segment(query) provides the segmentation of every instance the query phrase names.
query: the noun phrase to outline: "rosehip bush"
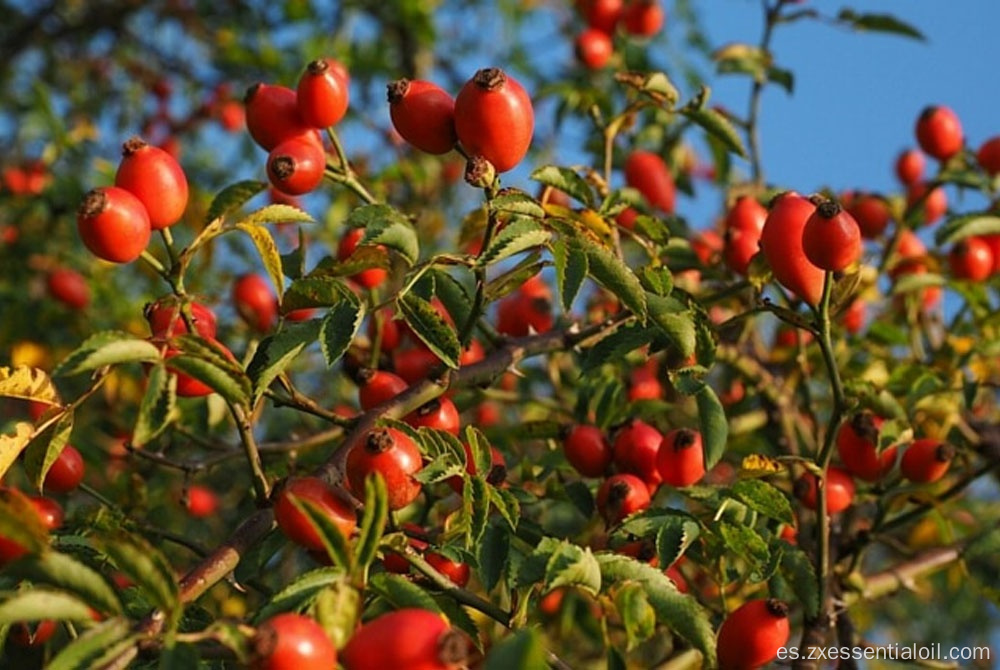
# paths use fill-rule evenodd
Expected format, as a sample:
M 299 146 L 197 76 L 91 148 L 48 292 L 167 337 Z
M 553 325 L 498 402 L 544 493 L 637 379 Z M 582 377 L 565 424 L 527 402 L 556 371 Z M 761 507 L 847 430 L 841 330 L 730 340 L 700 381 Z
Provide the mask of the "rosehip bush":
M 772 48 L 772 36 L 800 23 L 920 36 L 903 18 L 782 0 L 765 0 L 763 32 L 715 45 L 687 3 L 639 0 L 509 3 L 382 3 L 256 3 L 223 18 L 201 16 L 187 3 L 77 4 L 71 12 L 11 19 L 25 36 L 0 41 L 10 53 L 10 145 L 0 164 L 0 644 L 0 667 L 115 668 L 531 668 L 764 667 L 785 647 L 800 653 L 794 667 L 819 668 L 814 648 L 861 649 L 875 639 L 989 645 L 1000 571 L 996 473 L 1000 455 L 997 299 L 1000 235 L 997 129 L 976 130 L 959 100 L 924 100 L 899 122 L 904 146 L 860 159 L 883 165 L 887 184 L 784 183 L 773 179 L 763 124 L 775 86 L 791 93 L 794 64 Z M 699 72 L 744 78 L 746 99 L 717 106 Z M 487 46 L 485 20 L 511 38 Z M 800 160 L 823 164 L 804 141 Z

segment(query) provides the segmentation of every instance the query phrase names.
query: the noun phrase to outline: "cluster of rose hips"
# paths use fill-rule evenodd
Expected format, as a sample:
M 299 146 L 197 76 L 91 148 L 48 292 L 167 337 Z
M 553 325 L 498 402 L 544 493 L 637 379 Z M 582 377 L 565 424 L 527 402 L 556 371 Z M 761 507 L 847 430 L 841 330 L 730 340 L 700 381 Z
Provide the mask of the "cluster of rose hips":
M 458 145 L 470 160 L 466 178 L 472 182 L 479 181 L 473 173 L 476 157 L 486 159 L 496 173 L 508 172 L 523 159 L 529 149 L 534 129 L 534 112 L 530 97 L 518 81 L 500 68 L 479 69 L 462 87 L 454 98 L 444 89 L 430 81 L 402 79 L 390 83 L 387 88 L 390 116 L 393 126 L 402 138 L 421 151 L 432 154 L 445 154 Z M 488 172 L 477 176 L 489 183 Z
M 295 90 L 279 85 L 259 83 L 249 88 L 245 97 L 245 115 L 247 128 L 254 141 L 269 153 L 266 165 L 268 178 L 275 189 L 292 196 L 306 194 L 317 188 L 322 181 L 327 165 L 326 152 L 320 130 L 334 126 L 345 116 L 349 105 L 349 74 L 344 66 L 330 57 L 310 62 L 301 76 Z
M 605 67 L 613 56 L 614 51 L 613 36 L 620 25 L 626 34 L 633 37 L 648 38 L 660 33 L 666 18 L 666 13 L 659 0 L 576 0 L 576 8 L 588 27 L 576 36 L 574 44 L 576 54 L 581 63 L 589 69 L 596 70 Z
M 95 188 L 86 194 L 77 212 L 77 223 L 80 236 L 85 245 L 97 258 L 116 263 L 127 263 L 135 260 L 145 251 L 153 230 L 169 228 L 180 220 L 186 208 L 188 200 L 188 181 L 182 169 L 174 157 L 162 149 L 148 144 L 139 137 L 134 137 L 123 144 L 123 156 L 116 173 L 114 186 Z

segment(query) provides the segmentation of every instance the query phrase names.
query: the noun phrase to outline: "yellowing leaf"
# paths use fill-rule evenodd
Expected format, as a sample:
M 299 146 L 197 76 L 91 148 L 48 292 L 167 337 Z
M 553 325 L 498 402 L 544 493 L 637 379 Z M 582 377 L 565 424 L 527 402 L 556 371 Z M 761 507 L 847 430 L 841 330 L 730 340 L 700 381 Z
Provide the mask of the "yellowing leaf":
M 779 461 L 759 454 L 751 454 L 743 459 L 741 466 L 744 474 L 751 476 L 760 476 L 782 472 L 785 468 Z
M 16 460 L 20 454 L 28 444 L 32 435 L 33 429 L 32 424 L 25 422 L 18 422 L 15 427 L 16 432 L 14 435 L 6 434 L 0 435 L 0 478 L 2 478 L 10 467 Z
M 12 369 L 8 367 L 0 367 L 0 396 L 12 397 L 52 404 L 59 404 L 59 398 L 58 393 L 47 373 L 39 369 L 22 365 Z

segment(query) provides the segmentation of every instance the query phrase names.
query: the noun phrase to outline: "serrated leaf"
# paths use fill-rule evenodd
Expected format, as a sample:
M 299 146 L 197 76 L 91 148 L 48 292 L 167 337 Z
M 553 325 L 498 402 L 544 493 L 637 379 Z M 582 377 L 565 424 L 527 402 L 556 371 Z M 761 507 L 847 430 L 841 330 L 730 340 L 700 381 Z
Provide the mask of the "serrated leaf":
M 493 199 L 489 204 L 491 209 L 496 212 L 501 212 L 525 216 L 537 219 L 545 218 L 545 211 L 538 201 L 526 193 L 519 191 L 505 191 Z
M 706 469 L 710 469 L 716 465 L 724 454 L 728 442 L 729 424 L 722 404 L 715 392 L 709 385 L 705 384 L 695 395 L 699 416 L 699 426 L 702 437 Z
M 347 218 L 346 225 L 350 228 L 363 227 L 366 232 L 359 242 L 359 246 L 380 244 L 397 252 L 412 265 L 419 259 L 419 245 L 416 231 L 404 215 L 391 206 L 382 204 L 371 204 L 354 209 Z
M 287 325 L 279 332 L 264 339 L 257 348 L 247 368 L 247 376 L 251 381 L 254 399 L 259 398 L 279 375 L 286 370 L 301 351 L 320 337 L 322 325 L 320 320 L 311 320 Z
M 716 663 L 716 646 L 715 633 L 708 614 L 693 597 L 680 593 L 672 581 L 659 570 L 629 557 L 612 554 L 598 554 L 597 559 L 601 569 L 602 579 L 606 587 L 626 582 L 633 581 L 641 585 L 659 620 L 704 654 L 706 667 L 714 667 Z
M 131 645 L 142 636 L 138 633 L 132 633 L 131 623 L 127 619 L 117 617 L 102 622 L 84 632 L 65 647 L 46 665 L 46 670 L 87 670 L 102 666 L 94 662 L 102 657 Z
M 320 336 L 321 349 L 328 367 L 332 367 L 345 353 L 354 339 L 360 328 L 365 314 L 364 307 L 360 301 L 355 298 L 354 300 L 345 300 L 329 309 L 327 314 L 322 321 Z
M 556 273 L 556 280 L 562 306 L 565 312 L 570 311 L 573 302 L 578 293 L 590 269 L 586 252 L 578 240 L 573 237 L 557 239 L 551 246 Z
M 492 523 L 487 528 L 481 541 L 477 546 L 477 562 L 479 567 L 478 574 L 486 591 L 492 591 L 503 576 L 507 566 L 510 549 L 510 530 L 497 523 Z
M 941 247 L 953 244 L 968 237 L 985 235 L 1000 234 L 1000 216 L 986 213 L 970 213 L 950 218 L 935 231 L 934 239 L 937 246 Z
M 60 417 L 58 421 L 40 433 L 33 436 L 25 451 L 24 461 L 25 473 L 34 487 L 40 491 L 49 469 L 62 452 L 69 439 L 74 423 L 74 412 L 67 412 Z
M 545 245 L 551 238 L 552 233 L 533 220 L 526 218 L 518 218 L 505 226 L 500 231 L 491 241 L 489 246 L 479 256 L 476 263 L 480 266 L 484 267 L 524 251 Z
M 380 596 L 396 609 L 411 608 L 424 609 L 441 614 L 440 608 L 428 592 L 401 576 L 388 573 L 380 573 L 372 576 L 367 588 L 372 592 Z
M 26 422 L 19 422 L 14 425 L 15 432 L 12 434 L 0 434 L 0 478 L 2 478 L 27 446 L 31 439 L 33 432 L 33 425 Z
M 472 309 L 472 301 L 465 287 L 451 275 L 441 270 L 435 270 L 430 274 L 434 281 L 435 291 L 435 296 L 440 299 L 446 310 L 456 324 L 464 324 L 468 319 Z
M 517 529 L 521 515 L 521 510 L 520 503 L 516 495 L 507 489 L 494 486 L 490 486 L 489 489 L 491 499 L 493 504 L 501 516 L 512 530 Z
M 716 529 L 730 555 L 740 556 L 749 561 L 754 562 L 759 565 L 767 562 L 770 556 L 770 551 L 768 545 L 755 530 L 747 525 L 732 523 L 723 519 L 718 522 Z
M 40 369 L 22 365 L 13 368 L 7 367 L 0 367 L 0 397 L 10 397 L 50 404 L 59 404 L 59 395 L 57 390 L 46 372 Z
M 487 303 L 492 303 L 520 288 L 528 279 L 538 274 L 545 266 L 545 262 L 540 260 L 541 254 L 537 252 L 532 252 L 519 262 L 511 269 L 499 275 L 488 282 L 485 293 Z
M 867 31 L 887 33 L 906 37 L 922 41 L 926 39 L 922 33 L 911 25 L 889 14 L 863 13 L 859 14 L 849 9 L 842 9 L 836 19 L 859 31 Z
M 639 583 L 626 583 L 615 595 L 615 606 L 621 618 L 626 634 L 626 650 L 630 651 L 634 649 L 641 643 L 649 639 L 655 633 L 656 619 L 656 613 L 650 604 L 643 588 Z
M 667 266 L 662 266 L 658 267 L 646 266 L 639 270 L 638 276 L 644 288 L 648 291 L 658 296 L 668 296 L 673 289 L 674 285 L 673 275 Z
M 252 390 L 250 380 L 237 363 L 227 357 L 221 345 L 205 339 L 197 335 L 187 334 L 171 341 L 180 353 L 170 358 L 166 363 L 167 370 L 183 373 L 203 383 L 231 403 L 239 405 L 248 405 Z
M 676 348 L 679 355 L 682 359 L 686 359 L 696 351 L 697 335 L 693 315 L 686 306 L 673 298 L 647 294 L 649 320 L 660 329 Z
M 267 188 L 268 184 L 264 182 L 253 180 L 246 180 L 229 185 L 216 195 L 209 207 L 206 217 L 206 223 L 210 223 L 236 210 L 253 197 Z
M 166 372 L 164 364 L 154 365 L 147 377 L 146 389 L 140 404 L 138 415 L 130 442 L 138 448 L 157 438 L 177 417 L 176 401 L 176 391 L 177 377 Z
M 332 567 L 325 567 L 312 570 L 302 574 L 296 578 L 284 588 L 270 598 L 269 602 L 262 606 L 253 619 L 254 623 L 258 624 L 280 613 L 298 611 L 304 607 L 322 590 L 344 579 L 345 575 L 343 569 Z
M 520 670 L 547 670 L 549 667 L 541 636 L 537 630 L 527 628 L 518 631 L 506 637 L 492 647 L 485 661 L 484 670 L 510 670 L 516 668 Z
M 608 249 L 589 242 L 584 245 L 588 261 L 590 275 L 605 288 L 615 294 L 623 304 L 641 319 L 645 319 L 647 311 L 647 303 L 646 294 L 636 276 L 628 266 Z
M 345 578 L 323 589 L 316 595 L 310 613 L 324 629 L 336 648 L 341 648 L 345 645 L 356 630 L 356 626 L 359 619 L 362 602 L 362 597 L 358 590 Z
M 432 596 L 443 614 L 453 628 L 463 631 L 475 645 L 478 649 L 482 650 L 482 641 L 479 628 L 475 621 L 470 615 L 463 605 L 456 601 L 452 595 L 443 593 L 436 593 Z
M 357 296 L 347 285 L 344 280 L 332 275 L 318 275 L 304 277 L 293 281 L 285 293 L 281 307 L 284 314 L 301 308 L 320 307 L 327 307 L 339 304 L 346 299 L 352 299 L 357 300 Z
M 315 221 L 311 215 L 296 207 L 285 204 L 269 204 L 251 213 L 236 223 L 235 227 L 242 229 L 252 226 L 258 226 L 268 223 L 311 223 Z
M 804 608 L 806 617 L 815 617 L 819 611 L 819 590 L 817 577 L 812 562 L 807 554 L 801 549 L 786 544 L 781 560 L 781 572 L 790 585 L 797 598 Z
M 711 108 L 695 109 L 685 109 L 680 110 L 682 114 L 722 142 L 728 150 L 742 157 L 746 157 L 747 153 L 742 139 L 730 121 L 717 111 Z
M 174 610 L 179 604 L 179 588 L 172 568 L 163 554 L 143 538 L 123 533 L 116 534 L 99 542 L 98 547 L 114 561 L 115 566 L 147 595 L 159 609 L 169 612 Z
M 289 494 L 288 499 L 297 510 L 304 515 L 307 521 L 320 539 L 327 556 L 333 565 L 349 573 L 353 568 L 353 557 L 348 548 L 347 540 L 325 510 L 312 501 Z
M 56 376 L 69 376 L 111 365 L 134 362 L 154 362 L 160 358 L 159 350 L 151 343 L 127 333 L 114 331 L 107 331 L 91 336 L 61 362 L 52 373 Z
M 601 573 L 599 564 L 589 547 L 584 548 L 568 542 L 561 545 L 560 550 L 552 554 L 547 563 L 545 577 L 545 590 L 566 586 L 573 586 L 594 595 L 601 591 Z
M 278 302 L 282 302 L 284 291 L 284 278 L 281 257 L 274 239 L 269 229 L 260 225 L 252 219 L 259 213 L 255 213 L 246 219 L 236 224 L 235 228 L 244 232 L 250 237 L 263 263 L 265 269 L 274 287 Z M 279 205 L 273 205 L 260 211 L 268 210 L 273 207 L 283 207 Z
M 656 534 L 656 550 L 661 566 L 670 567 L 690 547 L 699 536 L 701 531 L 700 525 L 692 519 L 679 516 L 664 517 L 670 520 L 660 527 Z
M 788 499 L 782 492 L 772 485 L 759 479 L 747 479 L 736 482 L 731 488 L 728 493 L 751 509 L 769 518 L 789 524 L 794 523 L 794 515 Z
M 364 509 L 355 548 L 355 562 L 361 569 L 365 569 L 373 562 L 377 555 L 379 544 L 388 521 L 389 510 L 388 501 L 388 494 L 384 477 L 370 475 L 365 481 L 365 492 Z
M 490 487 L 483 476 L 476 475 L 466 478 L 463 490 L 463 507 L 468 507 L 469 523 L 465 546 L 470 549 L 481 540 L 488 524 L 491 498 L 489 491 Z
M 99 611 L 106 614 L 119 614 L 122 610 L 121 604 L 114 590 L 100 574 L 66 554 L 50 551 L 35 557 L 13 563 L 6 568 L 6 572 L 20 579 L 30 580 L 34 585 L 43 584 L 73 594 Z
M 552 165 L 548 165 L 537 169 L 529 176 L 532 180 L 560 190 L 590 208 L 595 207 L 595 200 L 592 188 L 581 176 L 571 169 Z
M 454 369 L 458 369 L 461 350 L 457 335 L 454 330 L 428 301 L 410 292 L 397 298 L 397 309 L 411 329 L 418 337 L 440 359 L 448 366 Z
M 605 363 L 612 363 L 622 359 L 632 352 L 650 343 L 654 338 L 654 332 L 650 329 L 634 324 L 621 327 L 602 339 L 587 351 L 582 361 L 581 372 L 586 373 L 600 370 Z

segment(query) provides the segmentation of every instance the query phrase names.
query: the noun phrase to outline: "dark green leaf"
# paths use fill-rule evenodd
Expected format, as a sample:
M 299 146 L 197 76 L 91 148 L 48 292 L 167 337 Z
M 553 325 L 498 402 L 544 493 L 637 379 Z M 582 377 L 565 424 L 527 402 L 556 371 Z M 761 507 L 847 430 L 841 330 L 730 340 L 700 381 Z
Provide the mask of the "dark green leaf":
M 88 670 L 105 665 L 96 661 L 103 657 L 109 657 L 112 652 L 116 653 L 133 644 L 141 637 L 141 633 L 132 633 L 131 622 L 122 618 L 113 618 L 102 622 L 86 631 L 62 649 L 50 663 L 46 666 L 46 670 Z
M 794 73 L 787 69 L 773 66 L 767 68 L 766 72 L 767 80 L 781 86 L 790 96 L 794 91 Z
M 355 297 L 347 298 L 330 308 L 321 323 L 320 340 L 321 349 L 328 367 L 332 367 L 345 353 L 361 327 L 365 313 L 363 304 Z
M 279 375 L 284 372 L 301 351 L 319 338 L 322 326 L 320 320 L 311 320 L 303 322 L 286 324 L 281 331 L 264 339 L 257 348 L 247 368 L 247 375 L 252 384 L 254 399 L 259 398 Z
M 130 442 L 137 447 L 145 445 L 160 435 L 177 418 L 176 397 L 177 376 L 168 374 L 163 363 L 158 363 L 151 368 L 147 378 L 146 389 L 140 404 L 138 415 Z
M 296 309 L 314 307 L 327 307 L 339 304 L 346 300 L 353 299 L 357 302 L 357 297 L 344 281 L 338 277 L 330 275 L 316 275 L 303 277 L 292 282 L 285 294 L 282 304 L 282 313 L 287 313 Z
M 534 629 L 526 628 L 506 637 L 492 648 L 485 661 L 484 670 L 547 670 L 549 666 L 540 633 Z
M 487 285 L 485 294 L 487 303 L 494 302 L 518 289 L 530 278 L 535 276 L 545 267 L 545 263 L 540 260 L 541 254 L 537 252 L 532 252 L 525 258 L 518 262 L 516 266 L 489 281 Z
M 501 516 L 512 530 L 517 529 L 521 515 L 520 503 L 516 495 L 508 489 L 490 486 L 489 490 L 491 501 Z
M 564 311 L 569 311 L 575 298 L 578 293 L 589 270 L 589 265 L 586 252 L 578 240 L 573 237 L 557 239 L 552 245 L 552 252 L 556 273 L 557 286 Z
M 264 182 L 253 180 L 246 180 L 226 186 L 213 200 L 206 216 L 206 223 L 210 223 L 238 209 L 253 197 L 267 188 L 268 184 Z
M 74 412 L 66 412 L 52 425 L 31 439 L 24 451 L 24 465 L 25 473 L 34 487 L 40 491 L 49 469 L 62 452 L 68 441 L 73 428 L 74 420 Z
M 768 561 L 770 554 L 768 545 L 755 530 L 747 525 L 734 523 L 721 519 L 717 525 L 717 531 L 730 555 L 742 557 L 748 561 L 762 564 Z
M 388 494 L 384 477 L 371 475 L 365 480 L 365 504 L 355 548 L 355 557 L 357 565 L 364 569 L 370 565 L 376 557 L 380 540 L 387 524 L 389 511 L 388 504 Z
M 382 245 L 397 252 L 412 265 L 419 259 L 419 245 L 415 229 L 402 213 L 389 205 L 373 204 L 360 207 L 352 211 L 346 222 L 348 228 L 362 227 L 366 230 L 358 246 L 371 245 Z
M 152 343 L 123 332 L 107 331 L 90 336 L 75 350 L 66 357 L 53 371 L 53 376 L 69 376 L 111 365 L 134 362 L 153 362 L 160 358 L 159 350 Z
M 685 359 L 695 352 L 697 340 L 696 330 L 693 315 L 682 302 L 671 298 L 647 294 L 650 321 L 658 327 L 676 348 L 680 357 Z
M 815 617 L 819 610 L 819 590 L 817 577 L 812 562 L 807 554 L 801 549 L 787 545 L 783 548 L 781 563 L 781 573 L 791 585 L 793 591 L 804 608 L 807 617 Z
M 646 295 L 637 277 L 627 265 L 607 248 L 593 243 L 588 242 L 584 245 L 587 256 L 590 274 L 605 288 L 615 294 L 623 304 L 641 319 L 645 319 L 647 308 L 647 302 Z
M 466 478 L 463 490 L 463 496 L 471 505 L 471 512 L 469 528 L 466 538 L 466 548 L 470 549 L 480 542 L 488 524 L 491 498 L 489 492 L 490 486 L 486 482 L 484 476 L 478 475 Z
M 695 395 L 699 416 L 699 424 L 702 437 L 705 457 L 706 469 L 710 469 L 718 463 L 725 451 L 728 442 L 729 424 L 723 407 L 714 390 L 706 383 Z
M 457 335 L 454 330 L 428 301 L 410 292 L 397 299 L 397 309 L 415 334 L 448 366 L 455 369 L 459 367 L 458 361 L 461 351 Z
M 512 190 L 500 194 L 490 202 L 490 206 L 493 211 L 514 214 L 539 219 L 544 218 L 545 212 L 541 205 L 536 200 L 526 193 Z
M 435 295 L 440 299 L 446 310 L 452 317 L 455 323 L 460 325 L 465 323 L 468 319 L 472 308 L 472 301 L 465 287 L 449 274 L 443 271 L 437 270 L 430 273 L 434 280 L 435 290 Z
M 712 108 L 694 109 L 685 108 L 680 111 L 685 116 L 721 141 L 728 150 L 742 157 L 746 157 L 746 149 L 742 139 L 732 124 L 721 114 Z
M 864 13 L 860 14 L 848 9 L 842 9 L 837 17 L 838 21 L 845 23 L 859 31 L 867 31 L 889 33 L 922 41 L 926 38 L 919 30 L 891 15 L 887 14 Z
M 543 246 L 551 239 L 552 233 L 530 218 L 516 218 L 512 222 L 504 226 L 500 231 L 491 241 L 489 247 L 483 250 L 476 261 L 479 266 L 484 267 L 527 250 Z
M 172 340 L 173 344 L 181 353 L 170 358 L 166 365 L 169 370 L 182 372 L 203 383 L 231 403 L 241 405 L 248 405 L 252 390 L 250 380 L 240 366 L 226 354 L 230 353 L 217 343 L 193 334 L 186 334 Z
M 660 527 L 656 535 L 656 550 L 661 566 L 670 567 L 693 544 L 700 534 L 701 528 L 699 524 L 692 519 L 677 515 L 663 517 L 667 522 Z
M 794 514 L 788 499 L 782 492 L 772 485 L 759 479 L 745 479 L 733 484 L 728 493 L 751 509 L 769 518 L 789 524 L 794 523 Z
M 655 633 L 656 619 L 656 613 L 650 604 L 643 588 L 639 583 L 627 583 L 615 593 L 615 605 L 621 617 L 626 634 L 626 650 L 630 651 L 634 649 L 641 643 L 649 639 Z
M 651 329 L 638 325 L 630 325 L 621 327 L 601 340 L 587 351 L 582 361 L 581 372 L 586 373 L 600 370 L 605 363 L 613 363 L 622 359 L 632 352 L 650 343 L 654 338 L 654 333 Z
M 593 191 L 588 183 L 574 171 L 568 168 L 550 165 L 536 169 L 531 175 L 531 179 L 538 182 L 558 189 L 590 208 L 594 207 L 594 196 Z
M 499 523 L 490 523 L 487 528 L 480 543 L 477 547 L 477 560 L 479 567 L 478 573 L 485 589 L 488 593 L 498 584 L 506 569 L 510 550 L 510 530 Z

